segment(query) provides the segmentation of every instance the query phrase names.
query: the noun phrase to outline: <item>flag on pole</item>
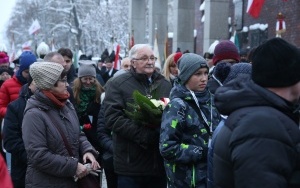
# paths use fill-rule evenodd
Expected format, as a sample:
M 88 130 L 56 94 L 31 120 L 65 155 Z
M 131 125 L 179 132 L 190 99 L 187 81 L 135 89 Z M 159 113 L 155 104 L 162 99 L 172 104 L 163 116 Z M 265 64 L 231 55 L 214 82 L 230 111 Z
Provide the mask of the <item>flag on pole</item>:
M 13 62 L 15 59 L 15 47 L 14 38 L 12 41 L 11 49 L 10 62 Z
M 160 66 L 161 68 L 161 62 L 160 58 L 158 45 L 157 40 L 157 34 L 155 34 L 154 45 L 154 47 L 153 52 L 154 50 L 154 55 L 157 59 L 155 63 L 158 63 Z
M 120 45 L 118 44 L 116 44 L 115 49 L 115 57 L 114 61 L 113 68 L 119 70 L 120 68 L 119 54 L 120 52 Z
M 54 39 L 52 39 L 51 44 L 51 52 L 55 52 L 56 51 L 54 43 Z
M 41 28 L 41 27 L 37 19 L 35 19 L 30 27 L 28 31 L 29 33 L 29 35 L 36 34 Z
M 169 55 L 168 52 L 168 29 L 167 27 L 167 32 L 165 41 L 164 50 L 164 62 L 166 60 Z
M 260 14 L 262 7 L 265 1 L 266 0 L 248 0 L 247 11 L 247 13 L 251 15 L 254 18 L 258 18 Z
M 134 45 L 134 36 L 133 29 L 131 35 L 129 42 L 129 51 Z
M 28 40 L 30 41 L 26 41 L 26 42 L 22 44 L 22 50 L 25 51 L 31 51 L 31 48 L 32 40 Z

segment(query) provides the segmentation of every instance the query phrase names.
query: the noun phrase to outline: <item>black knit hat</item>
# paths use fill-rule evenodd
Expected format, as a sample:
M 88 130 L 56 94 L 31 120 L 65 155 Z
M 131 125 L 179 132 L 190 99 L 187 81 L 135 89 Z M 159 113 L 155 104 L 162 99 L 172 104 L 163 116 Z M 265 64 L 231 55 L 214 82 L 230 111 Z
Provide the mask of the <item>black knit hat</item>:
M 291 44 L 280 38 L 274 38 L 269 40 L 257 47 L 253 54 L 252 65 L 252 78 L 254 82 L 263 87 L 284 87 L 291 86 L 295 84 L 300 81 L 300 53 L 299 49 L 295 46 Z
M 8 68 L 0 68 L 0 75 L 5 72 L 12 76 L 14 75 L 12 74 L 14 74 L 12 70 Z

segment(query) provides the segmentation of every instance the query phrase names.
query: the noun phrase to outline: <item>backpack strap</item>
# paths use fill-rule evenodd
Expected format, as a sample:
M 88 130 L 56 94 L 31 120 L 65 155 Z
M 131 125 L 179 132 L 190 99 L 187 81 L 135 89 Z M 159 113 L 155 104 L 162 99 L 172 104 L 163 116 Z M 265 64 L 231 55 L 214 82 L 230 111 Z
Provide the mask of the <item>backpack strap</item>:
M 177 98 L 179 99 L 188 106 L 192 107 L 193 109 L 197 114 L 199 119 L 202 119 L 204 121 L 202 116 L 200 110 L 196 104 L 196 102 L 194 101 L 187 101 L 181 99 L 181 98 Z M 209 127 L 206 123 L 202 123 L 204 124 L 204 127 L 209 135 L 210 136 L 212 136 L 212 132 L 211 132 Z

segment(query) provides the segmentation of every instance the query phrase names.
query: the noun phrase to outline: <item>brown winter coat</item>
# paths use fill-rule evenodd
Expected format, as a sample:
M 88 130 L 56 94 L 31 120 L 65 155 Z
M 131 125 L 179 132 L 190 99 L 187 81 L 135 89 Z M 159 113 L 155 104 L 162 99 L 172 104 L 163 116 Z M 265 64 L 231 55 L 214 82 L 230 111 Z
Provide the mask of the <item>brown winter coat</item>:
M 57 109 L 49 99 L 42 93 L 42 92 L 38 91 L 28 100 L 24 113 L 24 117 L 22 126 L 24 143 L 28 158 L 28 166 L 26 174 L 26 188 L 33 187 L 72 188 L 76 187 L 73 177 L 76 173 L 79 155 L 80 156 L 89 151 L 96 154 L 96 152 L 87 140 L 85 135 L 81 132 L 77 116 L 75 110 L 69 100 L 67 103 L 62 109 Z M 72 149 L 74 155 L 74 158 L 69 155 L 61 136 L 57 129 L 53 124 L 49 114 L 52 114 L 52 117 L 57 117 L 56 120 L 64 133 Z

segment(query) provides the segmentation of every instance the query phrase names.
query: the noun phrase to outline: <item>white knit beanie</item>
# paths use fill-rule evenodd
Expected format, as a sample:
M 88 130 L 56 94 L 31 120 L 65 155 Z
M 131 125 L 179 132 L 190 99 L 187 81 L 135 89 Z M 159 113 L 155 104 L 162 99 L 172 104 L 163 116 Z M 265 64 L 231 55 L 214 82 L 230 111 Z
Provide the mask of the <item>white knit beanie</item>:
M 64 69 L 63 66 L 57 63 L 51 62 L 34 62 L 30 67 L 29 71 L 31 76 L 35 82 L 38 89 L 51 89 L 59 79 Z
M 36 50 L 38 56 L 40 57 L 41 55 L 45 55 L 49 53 L 50 52 L 50 48 L 49 47 L 45 42 L 41 42 L 38 46 Z

